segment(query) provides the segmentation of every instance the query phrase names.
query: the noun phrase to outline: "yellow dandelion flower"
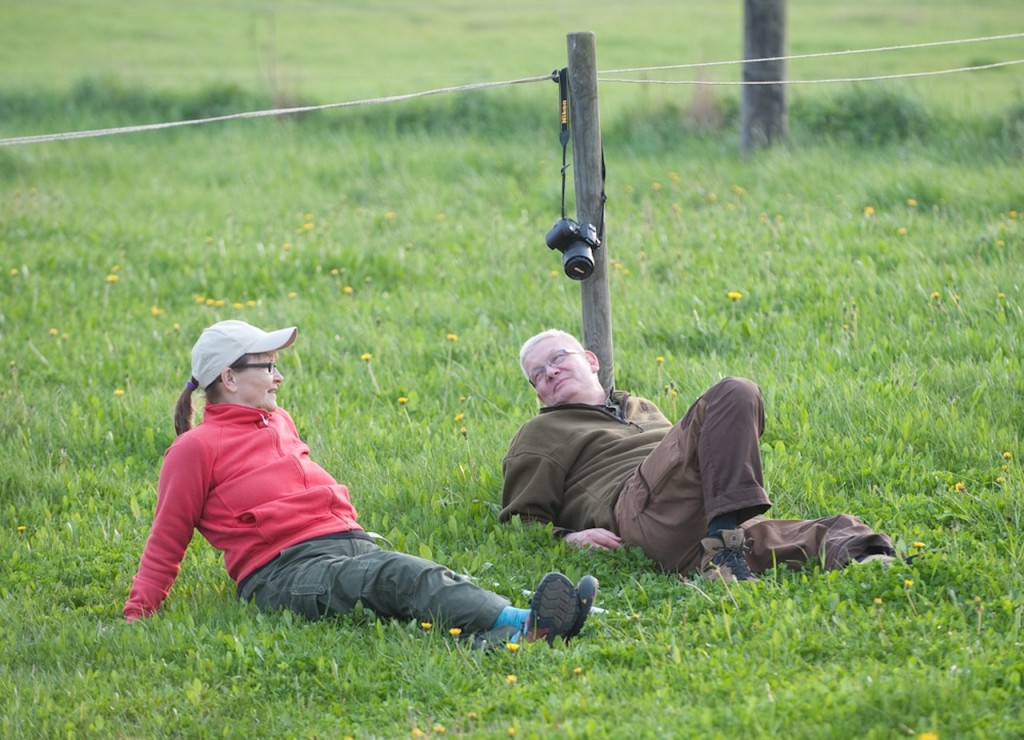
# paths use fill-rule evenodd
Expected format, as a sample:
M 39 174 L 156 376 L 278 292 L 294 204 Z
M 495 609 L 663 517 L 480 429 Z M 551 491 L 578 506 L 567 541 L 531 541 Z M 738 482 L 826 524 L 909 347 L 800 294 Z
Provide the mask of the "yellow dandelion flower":
M 254 307 L 257 305 L 257 301 L 251 299 L 246 301 L 246 306 L 249 307 Z
M 435 733 L 440 734 L 444 734 L 446 731 L 446 726 L 439 724 L 435 724 L 432 729 Z
M 16 530 L 20 533 L 24 533 L 27 529 L 28 528 L 24 525 L 19 525 Z
M 1014 210 L 1010 210 L 1009 213 L 1009 217 L 1012 219 L 1017 219 L 1019 215 L 1018 211 Z
M 110 283 L 114 283 L 118 281 L 119 277 L 118 275 L 114 274 L 108 274 L 106 277 L 106 282 Z
M 457 335 L 453 333 L 449 333 L 446 337 L 448 341 L 453 342 L 454 342 L 458 341 L 458 337 Z
M 734 185 L 733 190 L 734 194 L 738 196 L 742 196 L 746 194 L 746 189 L 738 185 Z
M 282 244 L 282 249 L 287 252 L 291 250 L 293 245 L 289 242 L 286 242 Z
M 939 740 L 939 735 L 936 733 L 928 731 L 917 734 L 917 740 Z
M 462 631 L 461 628 L 455 627 L 449 629 L 449 634 L 453 636 L 457 636 L 461 635 Z
M 347 285 L 342 288 L 342 292 L 347 295 L 349 295 L 353 294 L 354 290 L 352 286 L 348 285 Z
M 902 226 L 897 229 L 897 235 L 901 236 L 905 236 L 908 232 L 907 228 Z
M 656 357 L 656 362 L 660 365 L 664 364 L 665 360 L 665 358 L 664 357 L 660 355 Z
M 954 491 L 960 492 L 964 491 L 966 488 L 965 484 L 962 482 L 957 482 L 954 487 Z
M 574 670 L 574 675 L 580 675 L 584 672 L 583 671 L 582 667 L 575 667 Z
M 938 291 L 933 291 L 930 295 L 931 298 L 935 300 L 939 300 L 941 296 L 940 292 Z
M 925 548 L 926 544 L 923 542 L 919 541 L 915 541 L 913 544 L 914 548 L 920 550 Z
M 160 309 L 158 306 L 154 305 L 150 309 L 150 315 L 157 316 L 163 314 L 164 310 Z
M 873 216 L 875 212 L 874 208 L 871 206 L 866 206 L 863 211 L 864 215 L 864 216 L 869 217 Z
M 367 352 L 361 355 L 361 360 L 365 362 L 369 362 L 372 358 L 372 354 Z
M 506 644 L 507 651 L 514 652 L 518 651 L 521 647 L 519 643 L 514 643 L 510 642 Z
M 456 413 L 454 417 L 454 422 L 459 422 L 463 420 L 465 416 L 464 413 Z
M 740 300 L 743 296 L 742 292 L 734 291 L 729 291 L 727 294 L 728 299 L 734 302 Z
M 53 337 L 57 336 L 59 332 L 59 330 L 55 328 L 50 328 L 49 331 L 49 335 Z
M 914 582 L 914 581 L 910 579 L 906 579 L 903 583 L 904 587 L 909 588 L 913 586 Z
M 437 214 L 436 219 L 438 221 L 445 221 L 446 219 L 446 214 L 442 212 Z
M 1004 292 L 1001 291 L 997 293 L 997 299 L 1001 301 L 1004 301 L 1006 297 Z
M 397 399 L 398 404 L 403 406 L 407 404 L 409 400 L 407 397 L 402 396 Z
M 424 737 L 425 733 L 421 729 L 414 727 L 410 732 L 410 737 Z
M 396 217 L 396 213 L 393 211 L 388 210 L 385 214 L 385 219 L 388 220 L 394 220 Z
M 118 388 L 114 390 L 114 395 L 118 397 L 125 395 L 125 390 L 122 388 Z
M 244 308 L 244 304 L 236 301 L 232 305 L 233 309 L 240 310 Z
M 663 187 L 661 183 L 659 182 L 655 182 L 651 184 L 651 189 L 656 191 L 660 191 Z
M 506 676 L 506 683 L 510 685 L 511 685 L 517 682 L 517 676 L 514 674 L 510 674 Z
M 293 299 L 297 297 L 297 293 L 294 291 L 289 291 L 287 295 L 288 298 Z
M 510 726 L 507 731 L 510 737 L 514 737 L 516 734 L 516 729 L 514 726 Z
M 466 718 L 470 720 L 476 720 L 478 717 L 477 713 L 473 711 L 471 711 L 466 714 Z
M 785 220 L 784 216 L 781 214 L 777 214 L 774 219 L 776 223 L 782 224 Z
M 19 272 L 17 268 L 12 268 L 9 272 L 10 277 L 15 277 L 17 276 Z
M 709 202 L 713 203 L 717 203 L 718 197 L 716 193 L 710 193 L 709 192 L 708 197 Z
M 1003 451 L 1002 456 L 1007 460 L 1011 460 L 1013 455 L 1012 456 L 1012 452 L 1008 451 Z
M 460 427 L 460 433 L 464 436 L 468 435 L 467 434 L 467 429 L 464 425 Z
M 425 621 L 420 623 L 420 627 L 425 630 L 430 630 L 433 626 L 432 622 Z
M 908 198 L 906 202 L 909 207 L 917 207 L 918 203 L 917 199 L 912 198 Z
M 1006 480 L 1004 476 L 998 476 L 994 479 L 996 483 L 1001 485 L 1006 482 L 1004 481 Z
M 558 270 L 552 269 L 550 272 L 550 276 L 553 277 L 558 277 L 560 273 L 559 272 Z
M 875 597 L 873 601 L 874 606 L 881 606 L 883 602 L 881 598 L 879 597 Z

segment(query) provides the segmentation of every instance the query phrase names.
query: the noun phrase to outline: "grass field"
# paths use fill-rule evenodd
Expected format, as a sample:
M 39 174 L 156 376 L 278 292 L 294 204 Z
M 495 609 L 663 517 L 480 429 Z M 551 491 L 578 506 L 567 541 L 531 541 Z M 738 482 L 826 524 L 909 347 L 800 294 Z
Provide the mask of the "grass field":
M 497 524 L 501 456 L 516 429 L 537 407 L 515 363 L 520 341 L 549 325 L 580 329 L 579 286 L 565 278 L 543 235 L 560 214 L 556 86 L 543 82 L 389 105 L 0 149 L 0 528 L 0 733 L 5 737 L 579 737 L 1010 738 L 1024 735 L 1024 476 L 1024 270 L 1024 96 L 1024 65 L 938 78 L 792 88 L 790 143 L 746 160 L 738 156 L 737 89 L 720 87 L 699 101 L 722 115 L 719 127 L 692 126 L 694 87 L 609 84 L 601 87 L 616 385 L 654 399 L 674 417 L 714 380 L 731 373 L 756 379 L 767 399 L 764 463 L 776 517 L 808 517 L 848 510 L 893 537 L 912 565 L 771 573 L 747 589 L 666 577 L 630 549 L 594 556 L 566 548 L 542 530 Z M 595 30 L 600 70 L 737 59 L 741 3 L 522 3 L 502 9 L 467 3 L 224 3 L 10 2 L 0 12 L 0 138 L 259 109 L 284 101 L 327 103 L 544 74 L 564 64 L 566 32 Z M 361 613 L 313 624 L 239 603 L 217 553 L 197 536 L 164 609 L 153 619 L 127 626 L 119 615 L 151 522 L 160 457 L 172 438 L 171 408 L 189 373 L 188 349 L 204 325 L 235 316 L 269 328 L 297 323 L 300 340 L 279 358 L 286 380 L 280 395 L 320 463 L 350 487 L 363 524 L 407 551 L 443 562 L 522 604 L 547 569 L 601 579 L 600 612 L 573 645 L 477 656 L 446 634 Z M 790 52 L 797 54 L 1013 33 L 1017 2 L 869 3 L 788 2 Z M 1016 40 L 792 63 L 795 78 L 851 77 L 974 65 L 1024 57 Z M 736 68 L 712 68 L 717 79 L 736 78 Z

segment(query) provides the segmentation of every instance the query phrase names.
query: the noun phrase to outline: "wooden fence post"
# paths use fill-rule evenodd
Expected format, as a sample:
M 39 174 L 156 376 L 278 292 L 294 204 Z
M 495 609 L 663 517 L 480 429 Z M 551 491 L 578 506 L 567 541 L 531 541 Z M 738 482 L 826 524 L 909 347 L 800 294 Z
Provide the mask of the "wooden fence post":
M 741 109 L 741 153 L 748 156 L 754 149 L 770 146 L 783 140 L 787 129 L 787 110 L 784 84 L 754 84 L 743 86 Z M 744 60 L 775 58 L 785 56 L 785 0 L 745 0 L 743 55 Z M 759 83 L 785 80 L 785 67 L 783 59 L 760 62 L 745 61 L 743 65 L 743 81 Z
M 591 224 L 601 230 L 602 246 L 594 252 L 594 270 L 590 277 L 581 282 L 581 303 L 584 346 L 596 354 L 600 362 L 599 379 L 605 388 L 614 388 L 614 367 L 607 251 L 608 236 L 603 215 L 604 169 L 598 100 L 595 33 L 577 32 L 567 36 L 570 122 L 577 219 L 580 224 Z

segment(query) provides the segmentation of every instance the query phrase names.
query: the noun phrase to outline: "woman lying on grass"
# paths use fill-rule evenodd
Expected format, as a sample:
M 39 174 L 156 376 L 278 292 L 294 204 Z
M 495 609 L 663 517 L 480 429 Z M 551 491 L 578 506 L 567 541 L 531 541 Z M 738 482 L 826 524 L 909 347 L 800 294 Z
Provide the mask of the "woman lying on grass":
M 483 589 L 438 564 L 407 554 L 383 549 L 360 527 L 347 489 L 313 461 L 290 416 L 277 406 L 277 392 L 284 378 L 275 365 L 277 352 L 294 343 L 296 327 L 266 332 L 241 321 L 228 320 L 205 329 L 192 349 L 192 375 L 175 406 L 176 439 L 166 452 L 160 474 L 154 520 L 123 612 L 128 621 L 152 615 L 167 597 L 196 529 L 222 554 L 228 573 L 237 583 L 238 596 L 266 610 L 289 609 L 312 620 L 351 610 L 359 601 L 382 618 L 426 620 L 461 629 L 478 647 L 543 638 L 552 646 L 557 636 L 569 640 L 581 630 L 596 596 L 597 581 L 585 575 L 577 586 L 561 573 L 549 573 L 541 580 L 527 609 L 513 608 L 508 599 Z M 207 397 L 201 424 L 193 427 L 192 393 L 201 387 Z

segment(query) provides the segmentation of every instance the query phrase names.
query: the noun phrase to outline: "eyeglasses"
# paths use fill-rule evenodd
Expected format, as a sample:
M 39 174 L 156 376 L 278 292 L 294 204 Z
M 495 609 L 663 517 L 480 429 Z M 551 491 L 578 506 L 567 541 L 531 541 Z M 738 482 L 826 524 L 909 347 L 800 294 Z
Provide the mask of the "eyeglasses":
M 268 374 L 273 375 L 277 370 L 276 364 L 273 362 L 264 362 L 262 363 L 251 363 L 231 365 L 232 369 L 241 370 L 239 369 L 261 368 L 267 370 Z
M 542 379 L 548 368 L 557 368 L 563 366 L 568 356 L 572 354 L 583 354 L 583 351 L 562 349 L 553 353 L 543 365 L 535 367 L 529 372 L 528 377 L 530 384 L 535 387 Z

